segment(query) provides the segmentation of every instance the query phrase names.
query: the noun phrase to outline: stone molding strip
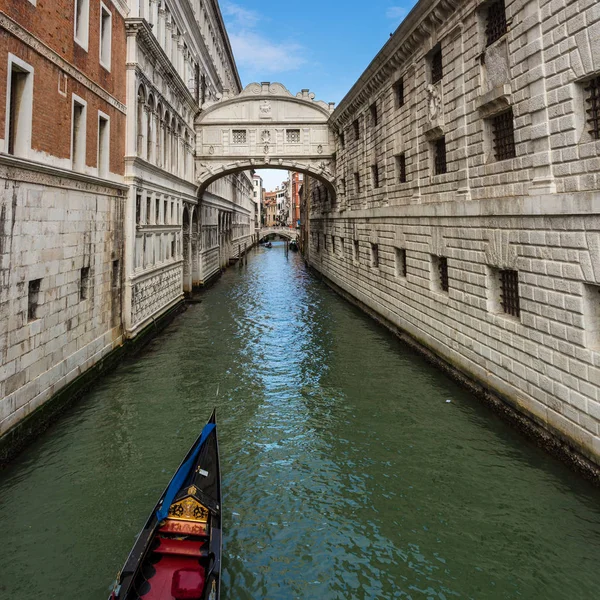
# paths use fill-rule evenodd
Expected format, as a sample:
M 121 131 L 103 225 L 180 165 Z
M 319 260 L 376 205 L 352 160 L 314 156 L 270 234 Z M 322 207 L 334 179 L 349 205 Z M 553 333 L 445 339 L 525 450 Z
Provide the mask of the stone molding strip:
M 0 179 L 15 180 L 42 185 L 47 185 L 69 189 L 75 189 L 92 190 L 96 193 L 103 193 L 110 196 L 114 196 L 117 189 L 124 197 L 129 188 L 126 184 L 100 178 L 82 173 L 48 165 L 26 159 L 0 153 Z
M 28 46 L 44 58 L 55 65 L 88 89 L 120 112 L 126 115 L 126 106 L 104 89 L 82 73 L 74 66 L 63 58 L 48 46 L 14 21 L 3 12 L 0 11 L 0 29 L 4 29 Z

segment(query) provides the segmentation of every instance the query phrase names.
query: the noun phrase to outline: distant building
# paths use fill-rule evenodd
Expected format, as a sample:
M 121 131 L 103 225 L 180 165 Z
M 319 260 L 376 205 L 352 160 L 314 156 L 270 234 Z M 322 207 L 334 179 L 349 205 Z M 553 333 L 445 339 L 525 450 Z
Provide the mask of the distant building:
M 255 212 L 255 218 L 254 222 L 255 230 L 259 229 L 262 223 L 261 217 L 261 213 L 263 200 L 263 181 L 261 176 L 256 173 L 253 173 L 253 199 L 256 207 Z
M 301 173 L 289 171 L 289 181 L 288 188 L 290 192 L 290 223 L 294 228 L 298 228 L 300 225 L 300 191 L 303 181 L 303 174 Z

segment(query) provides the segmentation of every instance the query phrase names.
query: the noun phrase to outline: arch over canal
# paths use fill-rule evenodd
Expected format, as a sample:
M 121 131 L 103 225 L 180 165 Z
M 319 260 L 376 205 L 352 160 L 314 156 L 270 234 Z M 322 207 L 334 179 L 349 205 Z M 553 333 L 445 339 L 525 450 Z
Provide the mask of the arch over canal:
M 287 239 L 291 241 L 293 240 L 297 241 L 299 234 L 297 230 L 283 227 L 264 227 L 259 230 L 258 235 L 258 241 L 262 240 L 269 235 L 274 234 Z
M 280 83 L 250 83 L 240 94 L 232 96 L 225 92 L 219 100 L 205 103 L 195 123 L 196 137 L 196 170 L 199 198 L 212 182 L 228 174 L 259 168 L 281 169 L 301 172 L 324 182 L 335 198 L 334 136 L 327 123 L 334 107 L 333 103 L 314 100 L 314 94 L 306 88 L 294 96 Z

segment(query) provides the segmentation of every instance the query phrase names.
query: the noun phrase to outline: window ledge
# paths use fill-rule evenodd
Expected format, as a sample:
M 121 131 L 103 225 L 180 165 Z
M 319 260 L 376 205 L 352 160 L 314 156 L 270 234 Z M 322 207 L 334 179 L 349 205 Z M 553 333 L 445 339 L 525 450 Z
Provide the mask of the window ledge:
M 476 100 L 476 107 L 482 117 L 487 118 L 495 115 L 511 107 L 511 89 L 509 84 L 504 84 L 494 88 L 488 92 L 485 93 L 478 96 Z

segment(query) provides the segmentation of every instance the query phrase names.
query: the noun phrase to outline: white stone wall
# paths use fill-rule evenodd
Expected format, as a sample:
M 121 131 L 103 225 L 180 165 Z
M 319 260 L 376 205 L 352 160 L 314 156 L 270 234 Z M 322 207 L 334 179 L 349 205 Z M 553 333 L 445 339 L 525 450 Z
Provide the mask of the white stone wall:
M 0 436 L 121 343 L 122 334 L 121 319 L 122 239 L 125 190 L 106 187 L 106 182 L 66 173 L 50 175 L 47 169 L 21 168 L 6 164 L 11 160 L 0 161 L 0 261 Z M 40 280 L 35 315 L 29 315 L 29 281 Z M 87 283 L 82 295 L 82 268 L 89 268 Z
M 338 193 L 334 199 L 320 185 L 311 191 L 310 260 L 328 278 L 465 372 L 504 395 L 506 399 L 595 461 L 600 463 L 600 163 L 600 141 L 592 139 L 585 117 L 586 80 L 600 74 L 600 13 L 597 2 L 507 0 L 508 33 L 487 47 L 485 42 L 486 4 L 459 1 L 420 3 L 331 116 L 330 126 L 338 133 L 337 161 Z M 512 107 L 516 157 L 496 161 L 491 118 Z M 503 313 L 497 271 L 518 270 L 520 319 Z M 432 141 L 444 134 L 447 151 L 447 174 L 434 174 Z M 430 59 L 438 43 L 442 47 L 443 79 L 432 85 Z M 449 291 L 440 290 L 436 257 L 448 259 Z M 398 273 L 396 248 L 406 251 L 407 276 Z M 400 182 L 396 156 L 405 154 L 407 182 Z M 398 107 L 394 86 L 402 77 L 405 103 Z M 380 187 L 375 187 L 371 167 L 378 165 Z M 373 119 L 372 105 L 377 106 L 377 124 Z M 356 188 L 354 172 L 359 174 L 360 190 Z M 353 122 L 358 119 L 358 140 Z

